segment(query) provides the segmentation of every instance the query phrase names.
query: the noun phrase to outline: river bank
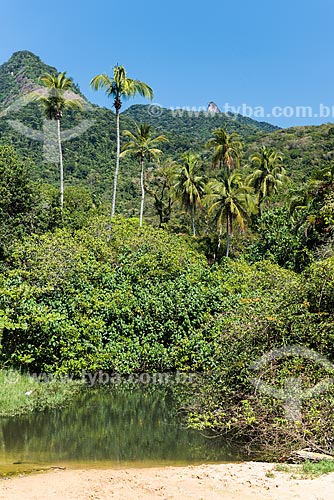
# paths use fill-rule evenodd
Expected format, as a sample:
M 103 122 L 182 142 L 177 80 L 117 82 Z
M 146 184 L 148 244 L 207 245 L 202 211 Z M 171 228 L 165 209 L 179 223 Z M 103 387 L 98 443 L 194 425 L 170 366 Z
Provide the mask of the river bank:
M 223 464 L 177 467 L 131 468 L 124 469 L 52 470 L 46 473 L 40 473 L 22 477 L 17 477 L 0 481 L 0 500 L 57 500 L 125 500 L 151 500 L 155 499 L 172 500 L 253 500 L 263 498 L 267 500 L 287 500 L 292 499 L 315 500 L 333 500 L 334 484 L 334 473 L 311 479 L 292 478 L 289 474 L 275 469 L 275 464 L 252 462 L 234 463 Z

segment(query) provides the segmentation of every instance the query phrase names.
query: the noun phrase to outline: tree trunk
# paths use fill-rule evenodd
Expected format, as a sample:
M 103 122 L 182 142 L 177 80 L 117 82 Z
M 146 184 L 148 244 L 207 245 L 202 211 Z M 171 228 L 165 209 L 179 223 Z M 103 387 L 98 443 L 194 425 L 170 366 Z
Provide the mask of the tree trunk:
M 144 158 L 141 158 L 141 176 L 140 180 L 141 186 L 141 198 L 140 217 L 140 227 L 142 227 L 143 221 L 144 202 L 145 193 L 144 182 Z
M 218 235 L 217 252 L 217 257 L 219 257 L 219 255 L 221 244 L 222 228 L 222 227 L 220 224 Z
M 258 193 L 258 206 L 259 214 L 261 217 L 262 213 L 262 209 L 263 197 L 264 199 L 263 193 L 261 189 L 261 185 L 260 188 L 260 189 Z
M 116 165 L 114 175 L 114 184 L 113 189 L 112 206 L 111 217 L 114 217 L 115 211 L 116 194 L 117 188 L 118 173 L 119 169 L 120 149 L 120 136 L 119 115 L 119 108 L 118 110 L 116 106 Z
M 194 236 L 196 235 L 194 215 L 194 208 L 192 204 L 190 208 L 191 223 L 192 231 L 192 235 Z
M 232 216 L 229 210 L 228 209 L 226 216 L 226 226 L 227 230 L 226 245 L 226 257 L 229 257 L 230 247 L 230 243 L 233 229 L 232 224 Z
M 61 136 L 60 119 L 57 119 L 57 129 L 59 157 L 60 178 L 60 203 L 61 215 L 63 212 L 64 196 L 64 192 L 63 171 L 63 159 L 62 155 Z
M 154 207 L 159 218 L 159 229 L 169 222 L 171 213 L 172 204 L 172 200 L 170 195 L 168 195 L 167 201 L 164 202 L 164 195 L 165 189 L 169 189 L 165 182 L 161 191 L 160 198 L 157 193 L 153 191 L 144 183 L 144 188 L 147 193 L 154 198 Z
M 228 234 L 227 233 L 226 249 L 226 257 L 229 257 L 230 243 L 230 235 Z

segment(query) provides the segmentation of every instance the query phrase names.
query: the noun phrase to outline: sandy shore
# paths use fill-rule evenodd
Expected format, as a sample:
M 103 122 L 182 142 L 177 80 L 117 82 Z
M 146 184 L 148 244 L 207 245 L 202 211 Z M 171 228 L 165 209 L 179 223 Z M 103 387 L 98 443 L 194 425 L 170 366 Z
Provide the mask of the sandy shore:
M 0 500 L 149 500 L 153 499 L 168 500 L 216 500 L 220 499 L 233 500 L 287 500 L 292 499 L 315 500 L 334 500 L 334 473 L 314 479 L 292 479 L 289 474 L 276 471 L 274 464 L 248 462 L 239 464 L 225 464 L 179 467 L 171 467 L 98 470 L 94 469 L 82 470 L 57 470 L 4 480 L 0 480 Z M 266 477 L 267 472 L 272 471 L 275 477 Z

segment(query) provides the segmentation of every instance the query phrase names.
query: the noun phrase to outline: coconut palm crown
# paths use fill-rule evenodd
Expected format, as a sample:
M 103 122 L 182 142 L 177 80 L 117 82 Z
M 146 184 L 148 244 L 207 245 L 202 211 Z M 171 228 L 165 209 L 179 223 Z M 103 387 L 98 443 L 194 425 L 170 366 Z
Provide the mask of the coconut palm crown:
M 213 155 L 212 159 L 215 167 L 222 168 L 229 170 L 239 167 L 242 148 L 242 144 L 237 133 L 228 134 L 224 128 L 218 128 L 212 132 L 213 136 L 207 143 L 206 146 L 209 149 L 213 149 Z
M 257 203 L 260 209 L 265 199 L 273 193 L 277 193 L 279 189 L 283 187 L 288 182 L 288 178 L 286 174 L 286 171 L 283 165 L 283 155 L 271 149 L 267 149 L 264 145 L 260 149 L 259 153 L 253 154 L 250 159 L 253 166 L 255 166 L 255 170 L 251 174 L 248 179 L 249 183 L 254 187 L 255 192 L 257 195 Z

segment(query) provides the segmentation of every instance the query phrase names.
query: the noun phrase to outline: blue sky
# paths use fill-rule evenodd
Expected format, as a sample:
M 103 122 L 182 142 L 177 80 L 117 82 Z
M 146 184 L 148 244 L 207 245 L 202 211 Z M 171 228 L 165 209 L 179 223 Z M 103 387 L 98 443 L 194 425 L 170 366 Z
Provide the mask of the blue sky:
M 124 65 L 130 77 L 137 78 L 149 84 L 155 92 L 154 102 L 166 107 L 201 108 L 213 99 L 222 110 L 244 111 L 247 115 L 285 127 L 298 125 L 334 122 L 334 39 L 333 34 L 334 0 L 281 0 L 275 3 L 268 0 L 240 0 L 236 2 L 221 0 L 210 0 L 199 2 L 185 0 L 162 2 L 150 0 L 119 2 L 104 0 L 97 1 L 61 0 L 52 3 L 39 0 L 13 0 L 2 5 L 0 16 L 1 27 L 0 64 L 4 62 L 17 50 L 29 50 L 37 54 L 45 62 L 67 72 L 91 101 L 110 108 L 113 103 L 100 92 L 94 92 L 89 87 L 90 78 L 104 71 L 112 75 L 112 67 L 117 63 Z M 145 102 L 137 99 L 126 104 Z

